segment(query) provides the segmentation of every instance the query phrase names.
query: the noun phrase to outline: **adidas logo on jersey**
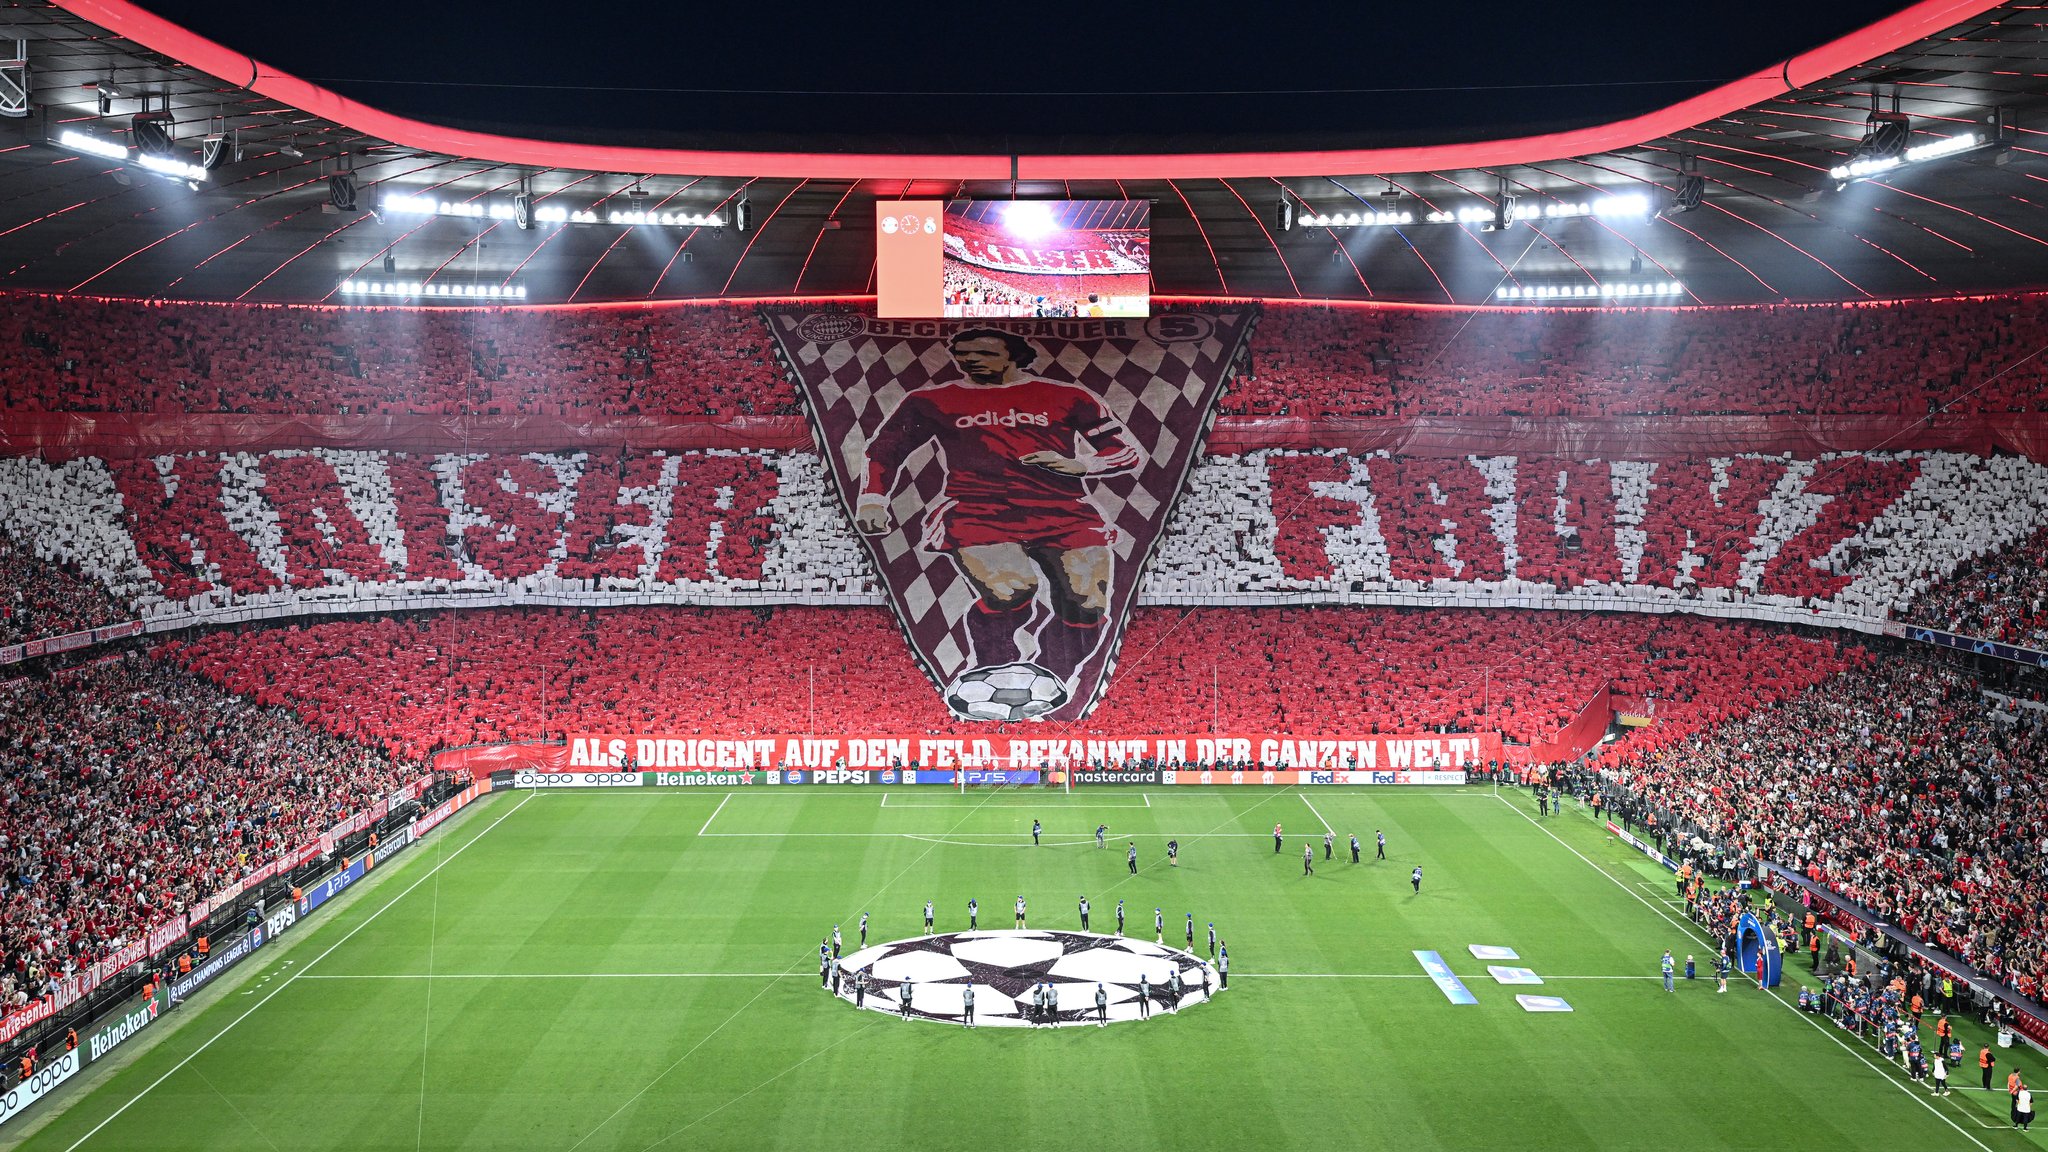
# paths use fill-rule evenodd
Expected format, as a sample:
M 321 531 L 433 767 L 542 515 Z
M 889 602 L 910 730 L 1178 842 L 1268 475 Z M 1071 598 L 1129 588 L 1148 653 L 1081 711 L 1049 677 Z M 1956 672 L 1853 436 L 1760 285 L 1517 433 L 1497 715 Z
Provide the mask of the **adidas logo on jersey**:
M 987 411 L 958 418 L 955 423 L 960 428 L 988 427 L 1049 426 L 1049 419 L 1045 414 L 1022 412 L 1013 409 L 1006 413 Z

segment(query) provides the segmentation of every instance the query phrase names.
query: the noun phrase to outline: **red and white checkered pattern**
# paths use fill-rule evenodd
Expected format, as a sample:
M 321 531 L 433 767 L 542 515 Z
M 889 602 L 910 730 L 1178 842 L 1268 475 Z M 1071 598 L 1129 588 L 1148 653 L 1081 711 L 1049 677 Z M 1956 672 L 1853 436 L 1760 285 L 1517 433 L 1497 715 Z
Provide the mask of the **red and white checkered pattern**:
M 1065 320 L 922 322 L 881 321 L 849 314 L 770 310 L 764 314 L 809 415 L 822 455 L 849 512 L 859 494 L 867 443 L 906 395 L 929 384 L 958 379 L 946 337 L 964 327 L 992 327 L 1026 336 L 1044 352 L 1033 374 L 1089 388 L 1123 423 L 1146 460 L 1135 471 L 1094 481 L 1091 494 L 1114 529 L 1116 560 L 1105 638 L 1069 683 L 1070 702 L 1042 719 L 1071 722 L 1087 715 L 1102 694 L 1142 573 L 1208 429 L 1218 395 L 1238 363 L 1255 317 L 1248 313 L 1172 313 L 1145 320 Z M 891 499 L 892 530 L 864 541 L 917 660 L 941 691 L 965 668 L 970 647 L 962 619 L 975 601 L 975 593 L 948 555 L 919 548 L 926 511 L 941 498 L 945 476 L 927 448 L 911 455 Z

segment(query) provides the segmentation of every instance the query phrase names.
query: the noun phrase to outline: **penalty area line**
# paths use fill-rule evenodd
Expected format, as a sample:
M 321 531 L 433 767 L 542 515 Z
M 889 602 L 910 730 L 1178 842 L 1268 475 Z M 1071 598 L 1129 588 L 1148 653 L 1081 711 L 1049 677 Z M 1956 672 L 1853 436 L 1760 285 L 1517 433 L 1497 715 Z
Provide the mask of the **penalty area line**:
M 701 827 L 698 835 L 701 837 L 705 835 L 712 823 L 732 797 L 733 793 L 728 791 Z M 886 792 L 883 800 L 886 804 Z
M 1334 829 L 1310 800 L 1306 793 L 1298 793 L 1308 808 L 1323 826 L 1327 835 L 1334 836 Z

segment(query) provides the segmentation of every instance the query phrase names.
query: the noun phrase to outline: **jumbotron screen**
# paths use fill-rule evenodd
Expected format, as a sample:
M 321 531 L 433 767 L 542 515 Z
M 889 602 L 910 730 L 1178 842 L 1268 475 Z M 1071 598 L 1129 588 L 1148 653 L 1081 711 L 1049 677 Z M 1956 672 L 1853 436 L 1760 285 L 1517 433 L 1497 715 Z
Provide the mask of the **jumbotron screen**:
M 956 201 L 911 200 L 878 202 L 878 311 L 885 318 L 1146 317 L 1150 310 L 1150 203 L 1142 200 L 1068 200 Z

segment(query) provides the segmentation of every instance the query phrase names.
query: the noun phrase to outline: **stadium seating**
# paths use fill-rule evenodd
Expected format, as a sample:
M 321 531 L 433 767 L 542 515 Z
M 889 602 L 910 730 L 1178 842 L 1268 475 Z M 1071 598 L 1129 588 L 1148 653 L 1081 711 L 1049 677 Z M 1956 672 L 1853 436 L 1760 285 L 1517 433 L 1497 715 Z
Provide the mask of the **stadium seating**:
M 890 617 L 879 609 L 517 610 L 432 614 L 211 633 L 161 647 L 164 656 L 263 705 L 291 706 L 319 727 L 411 759 L 443 746 L 531 739 L 574 732 L 667 732 L 731 735 L 871 730 L 879 722 L 906 733 L 990 734 L 990 726 L 957 723 L 910 659 Z M 1662 741 L 1798 691 L 1842 663 L 1831 642 L 1798 638 L 1759 626 L 1693 619 L 1544 613 L 1208 609 L 1186 612 L 1140 610 L 1129 628 L 1111 693 L 1079 730 L 1105 734 L 1200 734 L 1209 732 L 1382 733 L 1499 728 L 1519 742 L 1546 738 L 1570 720 L 1606 682 L 1624 697 L 1653 701 L 1659 724 L 1642 736 Z
M 74 971 L 241 876 L 267 853 L 303 843 L 418 775 L 381 753 L 310 728 L 287 710 L 255 704 L 137 651 L 45 677 L 17 678 L 0 687 L 0 1001 L 40 995 L 47 979 Z
M 1904 615 L 1907 621 L 1972 637 L 1990 639 L 2037 650 L 2048 649 L 2048 530 L 2044 530 L 2007 549 L 1967 562 L 1914 600 Z
M 59 636 L 136 618 L 134 612 L 119 605 L 102 586 L 70 566 L 43 562 L 5 536 L 0 534 L 0 646 Z
M 1772 708 L 1761 709 L 1645 755 L 1621 757 L 1609 776 L 1618 786 L 1687 821 L 1736 851 L 1793 866 L 1980 968 L 2007 978 L 2026 995 L 2038 996 L 2048 969 L 2048 882 L 2040 868 L 2048 826 L 2048 799 L 2038 773 L 2048 746 L 2048 712 L 1985 695 L 1978 677 L 1949 667 L 1890 657 L 1858 663 Z
M 2018 360 L 2048 323 L 2048 296 L 2022 296 L 1839 307 L 1659 310 L 1645 313 L 1268 305 L 1253 346 L 1252 369 L 1224 399 L 1226 413 L 1326 418 L 1531 415 L 1884 413 L 2040 411 L 2048 401 L 2048 363 Z M 10 296 L 0 314 L 0 370 L 10 382 L 4 403 L 13 409 L 131 412 L 658 414 L 715 419 L 797 412 L 796 399 L 775 365 L 766 330 L 752 309 L 730 306 L 569 310 L 365 310 L 287 309 Z
M 11 296 L 0 310 L 0 374 L 10 381 L 3 401 L 8 408 L 39 411 L 313 413 L 672 415 L 718 419 L 797 412 L 795 397 L 773 362 L 766 329 L 751 310 L 734 307 L 528 311 L 285 309 Z
M 2048 297 L 2025 297 L 1852 306 L 1669 310 L 1634 312 L 1268 306 L 1255 342 L 1252 382 L 1225 399 L 1225 411 L 1253 415 L 1284 400 L 1297 416 L 1605 416 L 1651 413 L 1768 414 L 2040 411 L 2048 399 L 2048 366 L 2020 360 L 2048 325 Z

